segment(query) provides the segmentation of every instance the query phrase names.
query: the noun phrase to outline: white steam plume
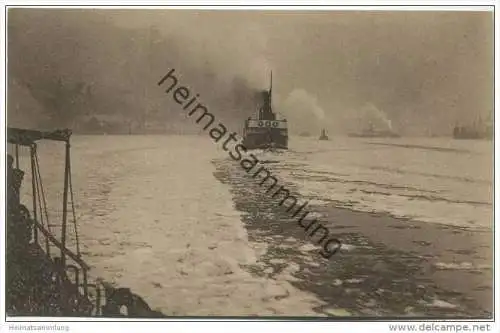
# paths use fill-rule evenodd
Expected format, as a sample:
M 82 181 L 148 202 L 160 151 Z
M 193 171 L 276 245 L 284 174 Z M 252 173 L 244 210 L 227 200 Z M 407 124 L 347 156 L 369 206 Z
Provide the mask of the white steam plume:
M 325 116 L 325 112 L 319 105 L 316 97 L 313 96 L 303 89 L 294 89 L 288 96 L 280 108 L 281 112 L 288 118 L 291 130 L 296 133 L 304 131 L 319 132 L 321 129 Z
M 386 113 L 381 110 L 371 103 L 367 103 L 360 109 L 357 115 L 356 119 L 357 123 L 356 126 L 358 130 L 365 130 L 368 126 L 372 126 L 374 130 L 388 130 L 392 131 L 392 124 L 391 120 L 387 117 Z

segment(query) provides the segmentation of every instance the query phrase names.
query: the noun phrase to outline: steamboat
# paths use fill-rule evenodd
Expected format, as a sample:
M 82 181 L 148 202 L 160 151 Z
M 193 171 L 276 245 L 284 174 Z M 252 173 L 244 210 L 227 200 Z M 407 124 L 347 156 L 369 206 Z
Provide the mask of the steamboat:
M 271 71 L 270 84 L 270 89 L 259 92 L 259 103 L 257 113 L 255 116 L 248 118 L 245 122 L 243 133 L 243 145 L 248 149 L 268 149 L 272 148 L 283 149 L 288 149 L 288 127 L 287 120 L 283 118 L 280 119 L 279 115 L 273 111 L 272 104 L 272 73 Z
M 326 130 L 324 129 L 322 129 L 321 134 L 319 138 L 319 140 L 325 141 L 329 140 L 329 138 L 327 134 L 326 135 Z
M 479 116 L 478 120 L 474 121 L 471 126 L 462 126 L 456 125 L 453 130 L 453 139 L 476 139 L 491 140 L 493 137 L 493 123 L 490 118 L 485 121 L 483 121 Z
M 389 128 L 390 129 L 382 129 L 384 130 L 375 129 L 371 122 L 368 126 L 359 133 L 349 133 L 348 136 L 350 137 L 371 138 L 398 138 L 401 136 L 397 133 L 396 133 Z

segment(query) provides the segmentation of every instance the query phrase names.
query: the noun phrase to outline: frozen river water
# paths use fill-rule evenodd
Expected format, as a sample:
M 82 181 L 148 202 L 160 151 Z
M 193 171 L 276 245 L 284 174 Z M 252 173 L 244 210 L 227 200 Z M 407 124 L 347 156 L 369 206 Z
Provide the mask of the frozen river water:
M 487 297 L 491 292 L 492 166 L 492 142 L 443 139 L 382 139 L 338 138 L 322 142 L 309 138 L 293 138 L 289 151 L 282 154 L 256 152 L 260 160 L 266 160 L 272 173 L 312 205 L 325 220 L 332 222 L 345 246 L 329 263 L 320 257 L 298 227 L 289 225 L 258 191 L 255 181 L 244 175 L 242 169 L 206 136 L 74 136 L 72 147 L 74 192 L 83 255 L 92 268 L 91 275 L 130 288 L 145 299 L 152 307 L 168 315 L 397 315 L 422 315 L 485 316 L 492 310 Z M 63 183 L 61 149 L 52 144 L 42 144 L 39 148 L 42 175 L 47 192 L 51 217 L 60 216 L 59 198 Z M 457 272 L 464 275 L 469 285 L 449 283 Z M 443 244 L 430 238 L 440 235 Z M 23 199 L 30 200 L 28 192 Z

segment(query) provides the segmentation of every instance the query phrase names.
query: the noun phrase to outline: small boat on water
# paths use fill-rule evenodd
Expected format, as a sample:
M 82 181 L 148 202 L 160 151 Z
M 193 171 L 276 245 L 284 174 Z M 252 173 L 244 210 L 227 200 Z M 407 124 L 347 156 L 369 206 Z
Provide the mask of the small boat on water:
M 370 124 L 368 127 L 359 133 L 351 133 L 347 135 L 350 137 L 373 138 L 398 138 L 401 136 L 400 135 L 388 129 L 382 130 L 378 130 L 374 129 L 373 125 Z
M 329 140 L 329 138 L 326 133 L 326 130 L 324 129 L 322 129 L 321 134 L 319 138 L 319 140 L 325 140 L 323 141 Z
M 493 123 L 491 120 L 483 121 L 479 116 L 478 120 L 474 121 L 471 126 L 462 126 L 456 125 L 453 130 L 453 139 L 474 139 L 478 140 L 482 139 L 491 140 L 493 137 Z
M 299 136 L 302 137 L 310 137 L 311 135 L 310 133 L 306 131 L 303 131 L 299 133 Z
M 260 92 L 261 103 L 258 107 L 258 111 L 256 116 L 248 118 L 245 122 L 243 133 L 243 145 L 248 149 L 288 149 L 288 125 L 286 119 L 279 119 L 277 114 L 272 110 L 272 71 L 271 75 L 270 90 L 265 90 Z

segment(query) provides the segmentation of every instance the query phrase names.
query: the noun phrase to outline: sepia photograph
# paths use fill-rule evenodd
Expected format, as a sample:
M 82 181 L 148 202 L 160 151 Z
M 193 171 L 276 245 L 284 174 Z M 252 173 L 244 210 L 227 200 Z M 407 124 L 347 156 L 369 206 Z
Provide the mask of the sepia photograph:
M 71 318 L 263 318 L 340 320 L 493 319 L 494 307 L 494 8 L 462 8 L 341 9 L 331 8 L 234 8 L 6 7 L 5 210 L 5 318 L 46 317 Z

